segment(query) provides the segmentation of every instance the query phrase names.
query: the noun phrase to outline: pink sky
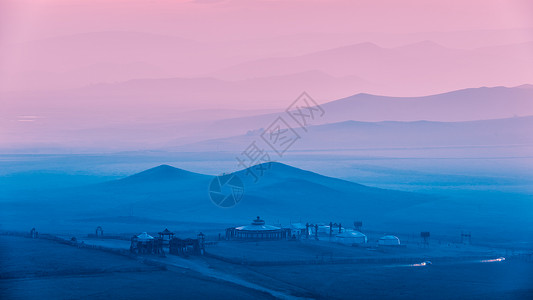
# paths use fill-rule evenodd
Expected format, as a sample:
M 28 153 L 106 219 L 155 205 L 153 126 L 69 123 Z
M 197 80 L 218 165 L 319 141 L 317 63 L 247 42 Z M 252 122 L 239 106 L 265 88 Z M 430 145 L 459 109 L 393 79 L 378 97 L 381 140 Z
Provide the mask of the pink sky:
M 36 136 L 46 140 L 47 134 L 59 128 L 81 129 L 146 122 L 172 123 L 174 115 L 197 109 L 219 110 L 223 109 L 244 110 L 283 109 L 302 89 L 310 92 L 322 103 L 361 92 L 397 96 L 414 96 L 434 94 L 462 88 L 499 85 L 514 86 L 533 82 L 533 1 L 434 1 L 240 0 L 198 0 L 194 1 L 160 0 L 2 0 L 0 4 L 0 91 L 1 102 L 0 120 L 4 133 L 0 132 L 3 143 L 29 141 Z
M 322 32 L 330 33 L 377 32 L 400 33 L 494 29 L 501 29 L 533 27 L 533 3 L 527 0 L 497 1 L 437 1 L 413 0 L 409 1 L 297 0 L 262 1 L 252 0 L 200 0 L 194 1 L 162 0 L 156 1 L 133 0 L 3 0 L 1 16 L 4 40 L 31 40 L 49 37 L 87 32 L 116 30 L 148 32 L 166 34 L 204 41 L 273 37 L 293 34 Z
M 448 1 L 412 1 L 270 0 L 198 0 L 194 1 L 162 0 L 156 1 L 132 0 L 4 0 L 0 4 L 0 43 L 3 49 L 0 60 L 3 66 L 1 90 L 14 90 L 38 88 L 76 87 L 99 82 L 110 82 L 107 77 L 79 80 L 69 84 L 67 79 L 63 84 L 34 84 L 51 73 L 76 71 L 97 64 L 146 64 L 155 69 L 166 68 L 159 63 L 150 63 L 154 55 L 149 50 L 141 62 L 137 56 L 126 62 L 109 56 L 93 60 L 84 60 L 109 41 L 96 39 L 82 49 L 67 44 L 81 34 L 108 32 L 112 31 L 153 34 L 189 40 L 214 50 L 185 60 L 191 64 L 172 68 L 172 72 L 146 72 L 132 77 L 211 77 L 213 72 L 243 62 L 276 56 L 305 54 L 355 43 L 371 42 L 383 47 L 395 47 L 429 39 L 446 47 L 469 49 L 480 47 L 533 41 L 533 1 L 457 1 L 452 4 Z M 77 56 L 75 60 L 53 61 L 58 48 L 42 47 L 42 43 L 55 38 L 63 39 L 64 44 L 58 44 L 62 51 L 71 51 L 70 56 Z M 143 50 L 153 42 L 138 38 L 137 44 L 129 45 L 127 49 L 111 49 L 119 53 L 134 48 Z M 198 49 L 194 48 L 175 55 L 194 55 Z M 428 93 L 412 88 L 414 94 Z M 117 81 L 132 79 L 118 76 Z M 70 74 L 64 77 L 77 77 Z

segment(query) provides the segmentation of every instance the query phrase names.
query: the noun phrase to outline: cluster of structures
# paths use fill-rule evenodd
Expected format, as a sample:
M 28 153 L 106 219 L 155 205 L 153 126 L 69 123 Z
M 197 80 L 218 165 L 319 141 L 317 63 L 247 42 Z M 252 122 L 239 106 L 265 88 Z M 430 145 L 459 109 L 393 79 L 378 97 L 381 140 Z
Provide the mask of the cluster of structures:
M 293 223 L 286 227 L 280 226 L 269 225 L 262 219 L 258 216 L 250 224 L 236 227 L 230 227 L 225 230 L 225 240 L 254 241 L 315 239 L 317 240 L 327 238 L 333 242 L 346 245 L 363 245 L 368 243 L 368 239 L 366 235 L 361 232 L 362 222 L 354 222 L 355 229 L 345 229 L 341 224 L 330 222 L 329 225 L 320 224 L 300 223 Z M 137 236 L 132 236 L 130 250 L 133 253 L 144 254 L 164 254 L 163 248 L 168 248 L 168 253 L 178 255 L 198 254 L 203 256 L 205 249 L 205 236 L 202 232 L 195 239 L 191 238 L 182 239 L 175 237 L 173 232 L 166 229 L 159 233 L 159 237 L 155 237 L 151 236 L 145 232 Z M 393 235 L 387 235 L 380 238 L 376 243 L 380 246 L 399 246 L 400 242 L 399 238 Z
M 304 225 L 300 223 L 295 223 L 291 224 L 287 227 L 268 225 L 259 216 L 250 223 L 252 224 L 236 227 L 227 228 L 225 236 L 226 240 L 289 240 L 308 239 L 313 238 L 317 240 L 321 238 L 328 237 L 338 243 L 348 245 L 362 245 L 368 242 L 367 236 L 359 231 L 362 226 L 362 222 L 354 222 L 355 229 L 346 229 L 340 224 L 330 222 L 330 225 L 318 224 L 313 224 L 307 223 Z M 400 246 L 400 241 L 398 237 L 391 235 L 382 236 L 378 241 L 378 245 L 383 246 Z
M 346 245 L 362 245 L 367 244 L 368 240 L 366 235 L 361 232 L 362 222 L 354 222 L 355 229 L 345 229 L 341 224 L 330 222 L 329 225 L 320 224 L 300 223 L 293 223 L 286 227 L 280 226 L 269 225 L 258 216 L 249 225 L 227 228 L 225 234 L 225 240 L 257 241 L 260 240 L 283 240 L 318 239 L 329 238 L 330 241 Z M 205 235 L 202 233 L 198 234 L 196 238 L 187 238 L 183 239 L 176 237 L 174 233 L 170 231 L 167 228 L 159 233 L 158 237 L 152 236 L 146 232 L 131 237 L 130 242 L 130 252 L 137 254 L 154 254 L 165 255 L 165 248 L 169 254 L 180 255 L 203 255 L 205 251 Z M 378 240 L 378 246 L 400 246 L 400 241 L 398 237 L 391 235 L 385 235 Z M 95 229 L 95 234 L 89 234 L 89 237 L 104 238 L 103 229 L 99 226 Z M 38 235 L 34 229 L 32 229 L 32 236 Z M 429 233 L 422 233 L 427 238 L 429 238 Z
M 163 254 L 163 240 L 160 238 L 155 238 L 145 232 L 137 236 L 133 236 L 131 239 L 130 252 L 138 254 Z
M 186 255 L 190 254 L 203 255 L 205 247 L 205 235 L 202 233 L 199 234 L 197 239 L 193 239 L 189 238 L 185 239 L 174 237 L 174 233 L 166 229 L 163 231 L 158 233 L 160 237 L 154 237 L 145 232 L 139 235 L 131 237 L 130 252 L 137 254 L 157 254 L 164 255 L 164 248 L 168 248 L 168 253 L 176 255 Z

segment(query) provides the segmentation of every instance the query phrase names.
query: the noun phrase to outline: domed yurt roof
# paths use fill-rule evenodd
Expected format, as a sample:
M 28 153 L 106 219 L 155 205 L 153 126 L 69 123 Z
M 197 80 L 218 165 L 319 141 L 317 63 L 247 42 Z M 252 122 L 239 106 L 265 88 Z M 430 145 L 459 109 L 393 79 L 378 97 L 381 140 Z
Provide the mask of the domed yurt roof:
M 386 235 L 388 236 L 384 236 L 379 239 L 378 243 L 384 245 L 400 245 L 400 241 L 398 237 L 391 235 Z
M 395 236 L 391 235 L 386 235 L 388 236 L 384 236 L 379 239 L 383 240 L 399 240 L 399 238 Z
M 358 231 L 347 231 L 336 235 L 336 237 L 345 238 L 360 238 L 365 237 L 367 236 Z
M 275 226 L 267 225 L 266 225 L 264 220 L 260 219 L 259 215 L 250 225 L 248 225 L 237 227 L 234 229 L 241 231 L 265 231 L 280 230 L 280 228 Z

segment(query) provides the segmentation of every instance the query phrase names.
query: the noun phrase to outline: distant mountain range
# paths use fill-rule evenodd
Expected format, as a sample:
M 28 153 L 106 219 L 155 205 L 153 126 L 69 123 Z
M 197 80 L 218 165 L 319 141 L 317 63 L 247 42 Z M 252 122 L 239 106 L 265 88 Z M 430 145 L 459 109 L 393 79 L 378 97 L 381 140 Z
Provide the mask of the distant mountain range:
M 531 119 L 526 116 L 533 116 L 533 87 L 528 85 L 511 88 L 502 87 L 467 89 L 441 94 L 422 97 L 391 97 L 361 94 L 322 104 L 324 115 L 313 120 L 307 119 L 311 127 L 310 132 L 296 146 L 303 149 L 306 145 L 312 148 L 312 143 L 320 143 L 321 148 L 348 147 L 401 146 L 437 146 L 456 145 L 486 145 L 521 144 L 530 142 Z M 254 139 L 279 116 L 285 118 L 291 127 L 300 127 L 284 112 L 280 112 L 215 121 L 204 130 L 229 137 L 204 141 L 194 145 L 179 145 L 179 141 L 169 144 L 167 149 L 201 149 L 236 150 L 232 146 L 240 147 Z M 322 143 L 318 141 L 331 141 L 331 143 Z
M 290 150 L 328 150 L 365 149 L 378 148 L 382 149 L 432 147 L 476 147 L 480 148 L 493 147 L 510 147 L 520 145 L 533 145 L 533 116 L 501 119 L 458 122 L 413 121 L 409 122 L 388 121 L 372 122 L 346 121 L 312 126 L 308 127 L 306 132 L 296 127 L 301 135 L 301 139 L 294 143 Z M 184 151 L 233 151 L 238 154 L 254 141 L 261 141 L 262 130 L 257 130 L 243 135 L 226 138 L 216 139 L 186 145 L 178 148 Z
M 283 37 L 268 41 L 232 41 L 208 43 L 173 36 L 140 32 L 116 31 L 103 31 L 61 36 L 4 46 L 6 52 L 16 57 L 22 54 L 25 59 L 18 61 L 13 59 L 5 62 L 6 78 L 0 82 L 0 90 L 16 90 L 69 89 L 92 84 L 122 82 L 135 79 L 185 78 L 196 79 L 211 77 L 223 80 L 245 80 L 257 78 L 272 78 L 317 71 L 335 79 L 338 93 L 324 96 L 330 99 L 359 92 L 393 95 L 414 95 L 431 94 L 468 87 L 504 85 L 511 86 L 531 82 L 533 77 L 533 62 L 530 55 L 533 51 L 533 42 L 501 41 L 499 46 L 480 47 L 473 49 L 453 49 L 428 40 L 421 40 L 421 36 L 396 43 L 404 46 L 380 46 L 372 42 L 359 42 L 367 38 L 372 40 L 372 36 L 348 37 L 338 39 L 334 37 Z M 306 84 L 306 90 L 313 90 L 317 94 L 325 92 L 304 76 L 298 81 Z M 343 84 L 346 78 L 359 78 L 351 88 Z M 267 93 L 273 90 L 264 90 L 257 93 Z M 237 91 L 228 97 L 238 95 Z
M 0 144 L 3 148 L 9 140 L 13 146 L 24 136 L 25 147 L 45 147 L 61 148 L 61 144 L 68 144 L 70 148 L 103 148 L 110 145 L 115 149 L 138 149 L 163 148 L 172 151 L 185 145 L 212 139 L 218 139 L 238 136 L 267 127 L 279 116 L 284 116 L 292 126 L 298 126 L 280 109 L 258 110 L 234 109 L 191 110 L 186 108 L 180 99 L 193 99 L 197 102 L 231 99 L 269 101 L 270 95 L 276 94 L 277 100 L 283 102 L 283 106 L 288 107 L 301 92 L 302 85 L 294 84 L 302 75 L 314 79 L 315 84 L 327 88 L 335 89 L 335 80 L 329 82 L 327 76 L 318 71 L 280 78 L 260 78 L 234 82 L 211 79 L 170 79 L 136 80 L 124 83 L 106 84 L 60 92 L 45 92 L 37 94 L 31 92 L 8 94 L 3 100 L 6 108 L 0 112 L 0 125 L 5 129 Z M 514 87 L 491 87 L 473 88 L 422 97 L 393 97 L 364 94 L 358 94 L 322 104 L 324 116 L 311 121 L 312 126 L 350 121 L 367 122 L 398 121 L 406 122 L 419 121 L 457 122 L 508 118 L 533 115 L 533 89 L 530 84 Z M 276 90 L 265 94 L 257 92 L 262 90 Z M 233 99 L 232 91 L 240 90 Z M 314 93 L 309 94 L 318 101 Z M 29 121 L 23 116 L 30 116 Z M 43 99 L 49 100 L 45 105 Z M 66 121 L 70 126 L 64 127 Z
M 434 93 L 461 88 L 491 85 L 505 85 L 530 82 L 533 77 L 533 61 L 528 53 L 533 53 L 533 42 L 481 48 L 471 50 L 453 49 L 445 47 L 430 41 L 424 41 L 399 47 L 383 48 L 371 43 L 360 43 L 302 55 L 257 60 L 231 67 L 214 74 L 221 78 L 241 79 L 262 76 L 277 76 L 311 70 L 319 70 L 331 75 L 340 77 L 356 75 L 379 86 L 380 94 L 408 95 L 415 85 L 421 93 Z
M 314 125 L 352 120 L 368 122 L 391 121 L 417 121 L 421 120 L 450 122 L 494 119 L 533 115 L 533 89 L 531 85 L 523 85 L 516 87 L 487 87 L 463 89 L 440 94 L 418 97 L 394 97 L 374 95 L 361 93 L 337 100 L 326 102 L 320 106 L 325 110 L 325 115 L 312 121 Z M 269 125 L 279 113 L 246 117 L 217 121 L 214 127 L 235 126 L 249 126 L 249 129 L 254 129 Z

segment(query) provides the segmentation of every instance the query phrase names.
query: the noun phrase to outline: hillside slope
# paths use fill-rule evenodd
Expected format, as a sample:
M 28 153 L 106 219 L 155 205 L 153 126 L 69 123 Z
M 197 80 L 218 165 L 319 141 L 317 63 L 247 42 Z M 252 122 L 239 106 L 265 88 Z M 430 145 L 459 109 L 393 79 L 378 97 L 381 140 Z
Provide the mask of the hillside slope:
M 20 195 L 8 203 L 3 203 L 9 210 L 20 208 L 21 203 L 37 208 L 39 213 L 45 213 L 50 216 L 63 216 L 67 214 L 70 218 L 109 217 L 132 215 L 139 217 L 155 219 L 170 219 L 184 221 L 210 221 L 225 222 L 237 219 L 248 220 L 251 216 L 260 215 L 272 218 L 294 217 L 311 218 L 351 218 L 358 216 L 371 218 L 428 201 L 430 197 L 418 194 L 374 188 L 343 180 L 324 176 L 275 162 L 262 165 L 265 173 L 257 179 L 251 175 L 251 171 L 258 175 L 256 167 L 239 171 L 235 173 L 244 183 L 244 196 L 238 204 L 231 208 L 220 208 L 209 199 L 209 183 L 214 177 L 190 172 L 164 165 L 121 179 L 81 187 L 30 192 Z

